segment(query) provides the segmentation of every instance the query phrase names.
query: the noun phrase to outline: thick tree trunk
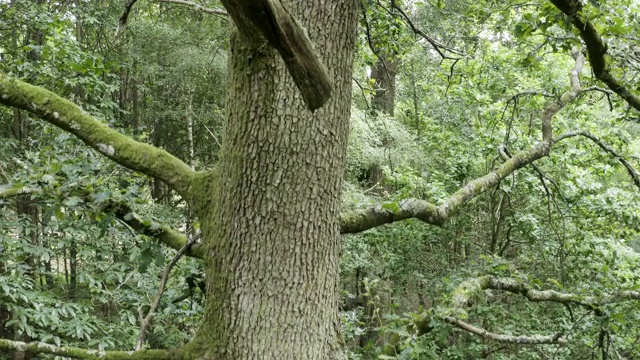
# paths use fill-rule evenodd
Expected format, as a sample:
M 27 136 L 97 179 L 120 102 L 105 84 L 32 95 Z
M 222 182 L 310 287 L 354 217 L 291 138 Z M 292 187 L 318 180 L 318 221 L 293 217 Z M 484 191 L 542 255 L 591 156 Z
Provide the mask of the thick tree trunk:
M 301 95 L 277 52 L 264 42 L 251 44 L 237 32 L 232 35 L 229 71 L 228 118 L 220 162 L 214 175 L 203 182 L 200 199 L 213 192 L 212 200 L 196 200 L 196 211 L 201 220 L 210 258 L 206 259 L 207 299 L 204 323 L 190 349 L 195 353 L 205 353 L 207 359 L 337 359 L 342 351 L 339 330 L 338 306 L 339 208 L 350 113 L 352 60 L 358 1 L 338 0 L 321 3 L 315 0 L 291 1 L 284 4 L 307 30 L 333 82 L 333 96 L 322 108 L 312 113 L 306 108 Z

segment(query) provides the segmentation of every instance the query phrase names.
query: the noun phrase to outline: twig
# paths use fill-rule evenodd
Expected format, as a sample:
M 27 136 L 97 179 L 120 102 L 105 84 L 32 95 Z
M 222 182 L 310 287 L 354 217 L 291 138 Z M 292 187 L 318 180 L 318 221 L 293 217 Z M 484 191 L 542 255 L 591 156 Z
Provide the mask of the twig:
M 367 100 L 366 93 L 365 89 L 364 88 L 358 80 L 354 77 L 352 77 L 352 79 L 356 84 L 359 88 L 361 90 L 362 94 L 367 110 L 371 109 L 370 108 L 370 107 Z
M 168 280 L 169 274 L 172 269 L 177 262 L 184 254 L 200 237 L 198 234 L 188 241 L 177 253 L 165 269 L 163 275 L 156 297 L 151 306 L 145 318 L 142 318 L 142 311 L 139 309 L 140 321 L 140 328 L 136 346 L 136 351 L 141 350 L 143 344 L 145 339 L 146 333 L 151 322 L 153 316 L 159 304 L 165 289 L 166 284 Z
M 601 88 L 596 86 L 594 86 L 581 90 L 582 92 L 593 91 L 598 91 L 604 93 L 607 98 L 609 106 L 609 110 L 613 112 L 613 104 L 611 99 L 611 95 L 615 94 L 614 93 L 613 91 Z
M 220 148 L 222 147 L 221 144 L 218 139 L 205 123 L 201 120 L 193 110 L 191 110 L 192 115 L 196 118 L 197 121 L 201 123 L 209 133 L 215 141 Z
M 441 49 L 443 49 L 454 54 L 464 57 L 467 57 L 462 51 L 448 47 L 438 42 L 434 39 L 429 36 L 420 29 L 416 27 L 410 18 L 396 3 L 396 1 L 392 1 L 392 5 L 394 9 L 398 10 L 407 23 L 414 33 L 419 35 L 432 45 L 433 47 L 439 54 L 443 59 L 454 59 L 444 54 Z
M 571 89 L 570 89 L 557 99 L 547 106 L 543 112 L 542 119 L 542 131 L 543 141 L 547 143 L 552 143 L 552 119 L 559 110 L 578 96 L 580 92 L 580 81 L 579 76 L 582 70 L 585 60 L 584 55 L 575 48 L 571 50 L 572 56 L 575 60 L 575 64 L 570 77 Z
M 574 323 L 571 328 L 567 331 L 567 337 L 574 331 L 579 323 L 589 314 L 590 314 L 590 311 L 586 311 L 588 312 L 583 313 L 581 317 L 576 321 Z M 558 346 L 560 347 L 557 347 L 554 353 L 552 358 L 549 360 L 555 360 L 556 357 L 558 353 L 562 347 Z M 566 304 L 567 306 L 569 305 L 567 304 Z

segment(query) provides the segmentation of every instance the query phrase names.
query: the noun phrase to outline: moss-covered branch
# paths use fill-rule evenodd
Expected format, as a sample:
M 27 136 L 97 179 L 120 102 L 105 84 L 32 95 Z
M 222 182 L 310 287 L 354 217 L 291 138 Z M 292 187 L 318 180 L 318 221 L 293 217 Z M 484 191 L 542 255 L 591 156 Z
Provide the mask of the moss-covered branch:
M 0 199 L 5 199 L 14 197 L 18 195 L 31 193 L 35 191 L 40 191 L 40 189 L 32 188 L 27 186 L 17 185 L 13 185 L 10 184 L 6 185 L 0 185 Z
M 617 79 L 613 76 L 609 70 L 610 66 L 606 60 L 607 45 L 602 38 L 593 24 L 587 18 L 583 10 L 583 2 L 574 0 L 551 0 L 552 4 L 568 17 L 569 20 L 578 31 L 587 48 L 590 64 L 595 77 L 603 82 L 613 91 L 621 97 L 632 107 L 640 112 L 640 97 L 634 94 Z
M 501 278 L 489 276 L 482 276 L 484 277 L 470 279 L 462 282 L 454 292 L 453 303 L 454 308 L 461 311 L 465 307 L 472 301 L 469 301 L 480 292 L 488 289 L 505 291 L 521 295 L 530 301 L 535 302 L 553 302 L 565 304 L 574 304 L 582 306 L 589 309 L 597 309 L 604 305 L 632 300 L 636 301 L 640 301 L 640 292 L 636 291 L 621 290 L 614 293 L 597 296 L 559 292 L 552 290 L 537 290 L 520 280 L 511 278 Z
M 179 251 L 187 244 L 187 237 L 179 232 L 170 228 L 171 227 L 152 221 L 144 221 L 135 215 L 134 211 L 125 201 L 109 200 L 105 204 L 99 211 L 112 214 L 137 232 L 155 239 L 169 247 Z M 21 194 L 25 194 L 35 192 L 42 192 L 40 188 L 35 188 L 19 185 L 0 185 L 0 199 L 7 199 Z M 185 255 L 202 259 L 204 256 L 204 251 L 202 246 L 196 243 L 186 249 Z M 89 197 L 89 194 L 82 194 L 82 197 Z
M 441 226 L 462 207 L 471 200 L 496 185 L 505 178 L 517 170 L 547 156 L 555 142 L 552 135 L 552 119 L 559 111 L 574 100 L 581 92 L 579 77 L 584 63 L 584 57 L 578 50 L 573 50 L 572 54 L 576 62 L 570 77 L 570 88 L 559 97 L 549 102 L 541 112 L 542 141 L 528 150 L 521 151 L 508 159 L 486 175 L 472 180 L 452 194 L 442 205 L 437 206 L 426 201 L 418 199 L 409 199 L 401 201 L 397 204 L 388 204 L 347 212 L 341 214 L 341 233 L 358 233 L 378 226 L 412 218 L 418 219 L 426 223 Z
M 436 206 L 426 201 L 413 198 L 401 200 L 398 204 L 389 203 L 350 212 L 341 213 L 341 233 L 358 233 L 378 226 L 412 218 L 416 218 L 430 224 L 438 225 L 442 225 L 444 221 L 440 216 Z
M 82 349 L 80 348 L 56 346 L 39 342 L 32 342 L 28 343 L 3 339 L 0 339 L 0 350 L 8 351 L 27 352 L 38 354 L 48 354 L 77 359 L 98 360 L 175 360 L 182 359 L 178 352 L 169 350 L 157 350 L 131 351 L 103 351 Z
M 110 128 L 93 117 L 73 103 L 45 89 L 25 83 L 19 80 L 0 73 L 0 104 L 22 109 L 58 127 L 75 135 L 88 145 L 114 161 L 128 168 L 162 180 L 186 198 L 194 172 L 184 163 L 167 152 L 150 145 L 138 142 Z
M 516 154 L 485 176 L 472 180 L 453 194 L 441 206 L 436 206 L 426 201 L 418 199 L 410 199 L 404 200 L 397 204 L 380 205 L 365 209 L 341 213 L 341 233 L 358 233 L 378 226 L 412 218 L 418 219 L 426 223 L 441 226 L 465 204 L 469 201 L 497 184 L 503 179 L 515 171 L 539 159 L 548 155 L 550 144 L 543 142 L 530 149 Z
M 551 144 L 546 142 L 541 142 L 530 149 L 516 154 L 508 160 L 486 175 L 471 181 L 451 195 L 446 202 L 439 207 L 439 211 L 446 220 L 458 211 L 460 207 L 478 195 L 486 191 L 496 185 L 502 180 L 517 170 L 531 163 L 548 155 Z
M 156 239 L 160 242 L 178 251 L 182 250 L 189 241 L 186 236 L 166 225 L 160 224 L 154 221 L 144 221 L 137 217 L 129 205 L 122 201 L 110 201 L 102 211 L 106 213 L 111 213 L 139 233 Z M 194 244 L 185 249 L 185 255 L 201 259 L 204 258 L 204 248 L 199 244 Z
M 491 332 L 483 328 L 477 327 L 458 318 L 451 316 L 445 316 L 440 319 L 446 323 L 460 329 L 493 341 L 504 343 L 527 345 L 558 344 L 566 344 L 567 342 L 562 333 L 550 335 L 521 335 L 503 334 Z M 432 323 L 432 318 L 429 314 L 423 313 L 414 318 L 412 322 L 406 326 L 407 333 L 415 337 L 425 335 L 433 330 Z M 401 352 L 399 346 L 402 342 L 403 338 L 397 333 L 393 333 L 387 342 L 383 350 L 383 355 L 392 356 Z
M 512 278 L 504 278 L 489 276 L 483 276 L 476 278 L 471 278 L 459 284 L 452 294 L 451 305 L 451 311 L 440 318 L 445 322 L 468 332 L 499 342 L 531 345 L 546 344 L 564 344 L 568 341 L 559 333 L 552 335 L 516 335 L 492 333 L 485 329 L 477 327 L 459 319 L 456 315 L 465 313 L 465 308 L 472 305 L 475 299 L 485 290 L 496 290 L 509 292 L 520 295 L 533 302 L 554 302 L 564 304 L 576 304 L 592 311 L 596 314 L 602 314 L 601 307 L 605 305 L 627 301 L 640 301 L 640 291 L 621 290 L 614 293 L 597 296 L 581 294 L 567 293 L 551 290 L 538 290 L 520 280 Z M 408 332 L 416 336 L 424 335 L 432 330 L 432 315 L 428 312 L 424 312 L 415 317 L 407 328 Z M 396 345 L 400 343 L 401 338 L 393 338 L 385 352 L 390 353 L 394 351 Z
M 490 332 L 486 329 L 477 327 L 454 317 L 445 317 L 443 320 L 447 323 L 468 332 L 481 336 L 481 337 L 499 342 L 526 345 L 558 344 L 566 344 L 567 340 L 562 337 L 562 333 L 558 333 L 553 335 L 521 335 L 499 334 Z

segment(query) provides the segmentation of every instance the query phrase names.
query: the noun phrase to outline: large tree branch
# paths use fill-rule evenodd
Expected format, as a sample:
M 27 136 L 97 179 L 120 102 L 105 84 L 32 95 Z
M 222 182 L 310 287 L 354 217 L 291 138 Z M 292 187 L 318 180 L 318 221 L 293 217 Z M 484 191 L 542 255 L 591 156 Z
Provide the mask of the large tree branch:
M 446 323 L 468 332 L 497 342 L 514 344 L 527 345 L 558 344 L 566 344 L 567 342 L 562 333 L 557 333 L 553 335 L 522 335 L 500 334 L 489 331 L 483 328 L 477 327 L 453 316 L 444 316 L 440 318 Z M 424 335 L 432 331 L 433 327 L 431 326 L 433 317 L 425 312 L 413 318 L 409 325 L 406 327 L 407 333 L 415 337 Z M 391 336 L 383 350 L 384 355 L 392 355 L 396 354 L 401 350 L 397 348 L 402 342 L 401 336 L 396 333 Z
M 444 317 L 444 321 L 449 324 L 471 333 L 481 336 L 481 337 L 499 342 L 510 343 L 524 345 L 558 344 L 566 344 L 567 340 L 562 337 L 562 333 L 558 333 L 553 335 L 514 335 L 493 333 L 483 328 L 479 328 L 454 317 L 449 316 Z
M 313 111 L 319 108 L 330 98 L 332 90 L 331 82 L 327 71 L 317 55 L 309 38 L 303 28 L 281 3 L 279 0 L 221 0 L 236 25 L 245 36 L 250 39 L 255 39 L 255 35 L 259 33 L 278 51 L 301 93 L 308 108 Z
M 520 295 L 533 302 L 554 302 L 564 304 L 576 304 L 593 311 L 597 314 L 601 313 L 600 306 L 627 301 L 640 301 L 640 292 L 636 291 L 624 290 L 609 294 L 598 296 L 559 292 L 552 290 L 536 290 L 531 286 L 517 279 L 488 276 L 469 279 L 459 284 L 453 293 L 451 315 L 443 316 L 443 320 L 447 323 L 474 334 L 479 335 L 485 338 L 500 342 L 535 345 L 540 344 L 566 344 L 567 340 L 559 333 L 552 335 L 538 335 L 520 336 L 492 333 L 485 329 L 476 327 L 453 316 L 458 313 L 465 313 L 464 309 L 473 303 L 473 299 L 481 292 L 485 290 L 496 290 L 505 291 Z M 422 335 L 432 330 L 431 325 L 431 316 L 426 312 L 415 318 L 408 329 L 412 329 L 416 336 Z
M 112 213 L 119 219 L 139 233 L 155 239 L 169 247 L 179 251 L 184 251 L 185 255 L 192 257 L 203 259 L 205 255 L 204 249 L 201 244 L 194 244 L 184 248 L 188 243 L 187 237 L 179 232 L 170 228 L 169 226 L 158 223 L 154 221 L 145 221 L 137 217 L 129 205 L 123 201 L 110 201 L 102 211 L 106 213 Z
M 27 194 L 35 192 L 41 192 L 41 189 L 31 187 L 27 186 L 17 185 L 11 185 L 8 184 L 4 185 L 0 185 L 0 199 L 5 199 L 14 197 L 23 194 Z
M 591 309 L 596 309 L 604 305 L 632 300 L 636 301 L 640 301 L 640 292 L 623 290 L 615 293 L 598 296 L 568 293 L 564 293 L 552 290 L 536 290 L 531 286 L 519 280 L 511 278 L 501 278 L 490 276 L 484 276 L 477 278 L 469 279 L 460 284 L 454 292 L 453 303 L 455 309 L 462 309 L 470 304 L 470 299 L 474 297 L 478 292 L 489 289 L 505 291 L 521 295 L 533 302 L 555 302 L 565 304 L 576 304 Z
M 416 199 L 404 199 L 397 204 L 391 203 L 376 206 L 369 208 L 347 212 L 341 214 L 341 233 L 358 233 L 378 226 L 412 218 L 418 219 L 426 223 L 441 226 L 465 204 L 475 197 L 496 185 L 506 177 L 515 171 L 547 155 L 549 150 L 549 144 L 542 142 L 530 149 L 519 153 L 509 159 L 486 175 L 471 181 L 454 193 L 439 207 L 424 200 Z
M 343 234 L 360 232 L 382 225 L 413 218 L 417 218 L 428 224 L 442 225 L 446 219 L 442 219 L 439 215 L 438 207 L 426 201 L 420 199 L 410 198 L 402 200 L 397 204 L 392 203 L 388 203 L 368 208 L 347 212 L 341 213 L 341 233 Z
M 551 335 L 516 335 L 495 333 L 468 323 L 454 316 L 465 312 L 464 308 L 468 306 L 473 298 L 481 291 L 488 289 L 504 290 L 525 295 L 530 288 L 512 279 L 496 278 L 485 276 L 464 281 L 454 290 L 452 300 L 452 309 L 447 313 L 437 316 L 445 322 L 463 330 L 497 342 L 527 345 L 554 344 L 566 344 L 567 342 L 562 333 L 558 333 Z M 411 319 L 406 328 L 408 333 L 414 336 L 421 336 L 433 330 L 432 321 L 434 315 L 429 311 L 425 311 Z M 397 347 L 402 341 L 399 335 L 394 334 L 385 348 L 384 353 L 389 355 L 397 352 Z M 547 292 L 534 290 L 530 295 L 532 299 L 541 299 L 547 296 Z
M 542 141 L 528 150 L 521 151 L 513 156 L 484 176 L 472 180 L 455 192 L 442 205 L 437 206 L 424 200 L 416 199 L 405 199 L 396 204 L 390 203 L 344 213 L 341 214 L 341 233 L 358 233 L 378 226 L 412 218 L 418 219 L 426 223 L 441 226 L 463 206 L 474 198 L 496 185 L 505 178 L 517 170 L 547 156 L 554 143 L 552 136 L 552 119 L 561 109 L 571 102 L 581 93 L 579 77 L 584 61 L 584 56 L 575 49 L 572 54 L 576 61 L 570 77 L 571 87 L 558 98 L 548 103 L 541 113 L 542 131 Z
M 183 359 L 179 356 L 172 350 L 157 350 L 131 351 L 104 351 L 83 349 L 81 348 L 56 346 L 39 342 L 32 342 L 28 343 L 4 339 L 0 339 L 0 350 L 21 352 L 22 353 L 27 352 L 41 354 L 48 354 L 77 359 L 96 360 L 168 360 Z
M 161 224 L 152 220 L 147 221 L 138 217 L 130 206 L 124 201 L 120 201 L 111 199 L 107 201 L 99 211 L 105 213 L 110 213 L 129 226 L 138 233 L 153 238 L 171 248 L 181 251 L 187 243 L 187 237 L 179 232 L 170 228 L 169 226 Z M 18 185 L 0 185 L 0 199 L 7 199 L 22 194 L 37 192 L 41 193 L 42 189 L 33 187 Z M 201 244 L 194 244 L 185 249 L 185 255 L 196 258 L 203 259 L 205 255 L 204 249 Z M 91 194 L 82 194 L 81 197 L 89 197 Z
M 189 187 L 195 173 L 183 162 L 165 151 L 150 145 L 138 142 L 110 128 L 93 117 L 73 103 L 45 89 L 23 82 L 0 73 L 0 103 L 9 106 L 25 110 L 42 119 L 62 129 L 75 135 L 88 145 L 114 161 L 128 168 L 161 180 L 177 191 L 184 197 L 188 197 Z
M 604 83 L 613 91 L 625 100 L 632 107 L 640 112 L 640 97 L 634 94 L 617 79 L 613 76 L 609 70 L 609 65 L 606 58 L 607 46 L 603 40 L 595 27 L 584 15 L 582 2 L 577 0 L 550 0 L 555 6 L 567 16 L 573 25 L 579 32 L 582 39 L 586 45 L 592 70 L 596 78 L 600 80 Z

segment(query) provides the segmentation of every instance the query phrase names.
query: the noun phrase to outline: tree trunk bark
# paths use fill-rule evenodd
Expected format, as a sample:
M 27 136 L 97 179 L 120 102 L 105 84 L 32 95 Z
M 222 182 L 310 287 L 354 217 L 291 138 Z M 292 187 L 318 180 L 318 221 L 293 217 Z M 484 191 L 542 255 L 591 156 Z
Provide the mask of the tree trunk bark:
M 414 118 L 414 126 L 417 134 L 418 140 L 421 136 L 421 129 L 422 125 L 421 124 L 419 108 L 418 101 L 415 72 L 415 58 L 412 58 L 411 63 L 411 79 L 412 95 Z
M 187 146 L 188 150 L 187 163 L 191 169 L 195 169 L 195 150 L 193 128 L 192 105 L 194 94 L 190 88 L 186 90 L 187 94 L 185 114 L 187 135 Z
M 307 30 L 333 82 L 334 90 L 332 97 L 323 107 L 313 113 L 309 111 L 278 53 L 265 42 L 250 43 L 237 32 L 232 35 L 231 45 L 227 124 L 220 161 L 214 174 L 204 179 L 200 188 L 195 190 L 194 209 L 201 220 L 209 256 L 206 260 L 207 292 L 205 316 L 202 327 L 189 349 L 207 359 L 338 359 L 342 352 L 338 308 L 339 212 L 351 102 L 351 77 L 358 1 L 338 0 L 321 3 L 315 0 L 282 2 Z M 213 194 L 212 199 L 204 199 L 204 194 Z
M 132 103 L 130 126 L 133 134 L 137 136 L 139 134 L 140 112 L 140 104 L 139 104 L 141 77 L 142 76 L 138 68 L 138 64 L 135 59 L 132 66 L 134 74 L 133 79 L 131 99 Z
M 71 299 L 75 299 L 76 295 L 77 285 L 77 250 L 75 241 L 72 241 L 69 248 L 69 260 L 70 268 L 68 296 Z

